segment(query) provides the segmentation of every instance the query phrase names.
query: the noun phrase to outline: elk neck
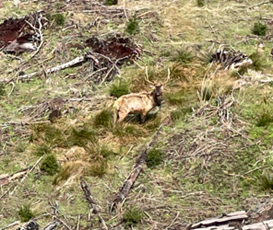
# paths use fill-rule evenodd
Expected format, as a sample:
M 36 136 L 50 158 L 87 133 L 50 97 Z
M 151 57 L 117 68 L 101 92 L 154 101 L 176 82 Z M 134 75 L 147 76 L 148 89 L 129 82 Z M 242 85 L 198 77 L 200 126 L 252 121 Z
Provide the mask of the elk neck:
M 151 97 L 152 97 L 154 101 L 154 105 L 157 106 L 161 106 L 162 102 L 162 101 L 161 97 L 163 96 L 158 96 L 156 92 L 156 89 L 154 89 L 151 93 Z

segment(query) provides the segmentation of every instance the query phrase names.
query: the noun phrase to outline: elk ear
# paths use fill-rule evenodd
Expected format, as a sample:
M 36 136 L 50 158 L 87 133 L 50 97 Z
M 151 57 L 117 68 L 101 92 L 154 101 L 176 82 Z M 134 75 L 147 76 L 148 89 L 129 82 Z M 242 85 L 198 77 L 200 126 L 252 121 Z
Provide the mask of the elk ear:
M 164 89 L 164 85 L 161 85 L 161 89 L 163 90 Z
M 155 86 L 151 84 L 150 87 L 154 89 L 155 89 Z

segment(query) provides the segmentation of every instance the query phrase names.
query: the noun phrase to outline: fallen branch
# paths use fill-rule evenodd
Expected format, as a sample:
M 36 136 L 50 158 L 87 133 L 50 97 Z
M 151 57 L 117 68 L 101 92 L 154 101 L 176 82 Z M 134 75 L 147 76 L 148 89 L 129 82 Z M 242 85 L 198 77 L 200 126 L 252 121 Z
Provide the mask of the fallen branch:
M 21 170 L 13 174 L 6 176 L 2 178 L 0 178 L 0 186 L 6 185 L 6 184 L 10 183 L 10 182 L 15 180 L 24 176 L 29 172 L 32 167 L 28 167 L 28 168 Z
M 92 209 L 92 213 L 97 215 L 99 219 L 100 224 L 102 225 L 102 229 L 107 230 L 108 230 L 108 228 L 106 224 L 105 223 L 105 222 L 101 216 L 97 207 L 97 205 L 94 201 L 89 188 L 87 184 L 86 183 L 82 177 L 81 179 L 81 183 L 80 181 L 81 187 L 85 195 L 86 199 L 91 206 L 93 210 Z
M 73 60 L 63 64 L 57 66 L 46 70 L 45 72 L 46 74 L 56 72 L 67 68 L 83 62 L 87 59 L 86 58 L 85 56 L 81 56 L 74 59 Z M 28 79 L 38 74 L 41 74 L 42 72 L 43 71 L 38 71 L 30 74 L 26 74 L 18 77 L 18 80 L 23 80 Z
M 109 209 L 110 213 L 114 213 L 116 209 L 118 204 L 124 200 L 129 193 L 130 190 L 139 176 L 142 169 L 143 165 L 146 161 L 147 155 L 148 155 L 148 151 L 153 145 L 161 131 L 163 127 L 163 126 L 167 125 L 170 121 L 170 117 L 166 117 L 154 135 L 146 148 L 137 161 L 131 172 L 124 182 L 122 188 L 121 188 L 119 193 L 114 200 L 110 205 Z

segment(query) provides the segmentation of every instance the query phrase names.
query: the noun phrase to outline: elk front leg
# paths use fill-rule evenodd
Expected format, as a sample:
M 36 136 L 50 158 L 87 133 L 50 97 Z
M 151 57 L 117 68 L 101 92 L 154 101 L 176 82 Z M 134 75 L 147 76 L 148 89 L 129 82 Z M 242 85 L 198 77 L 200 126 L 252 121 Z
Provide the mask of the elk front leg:
M 128 114 L 126 113 L 118 113 L 118 121 L 116 122 L 121 123 L 123 121 Z
M 141 124 L 143 124 L 144 123 L 146 118 L 146 114 L 141 114 Z

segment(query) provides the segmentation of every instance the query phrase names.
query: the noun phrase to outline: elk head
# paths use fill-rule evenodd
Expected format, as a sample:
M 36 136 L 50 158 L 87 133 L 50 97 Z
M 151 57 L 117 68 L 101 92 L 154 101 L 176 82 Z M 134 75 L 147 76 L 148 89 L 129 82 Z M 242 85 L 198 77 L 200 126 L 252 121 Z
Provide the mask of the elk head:
M 145 80 L 150 84 L 153 89 L 152 93 L 151 93 L 154 99 L 157 106 L 160 106 L 162 101 L 162 90 L 163 90 L 165 85 L 166 85 L 170 78 L 170 70 L 168 67 L 168 74 L 167 78 L 165 82 L 158 84 L 160 83 L 151 82 L 149 79 L 147 66 L 146 69 L 146 76 Z

